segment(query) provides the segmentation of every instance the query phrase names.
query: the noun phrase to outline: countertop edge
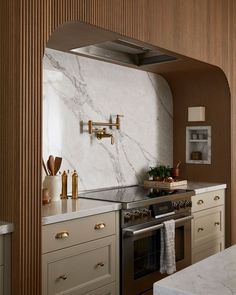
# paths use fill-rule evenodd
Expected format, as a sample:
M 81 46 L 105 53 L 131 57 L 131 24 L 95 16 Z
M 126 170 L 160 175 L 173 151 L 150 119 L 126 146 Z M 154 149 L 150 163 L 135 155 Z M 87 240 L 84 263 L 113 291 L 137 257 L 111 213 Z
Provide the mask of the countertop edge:
M 3 223 L 5 224 L 1 224 L 0 227 L 0 235 L 8 234 L 13 232 L 14 230 L 14 224 L 12 223 Z
M 227 185 L 225 184 L 218 184 L 214 186 L 205 187 L 203 188 L 199 188 L 193 189 L 196 195 L 198 194 L 205 193 L 218 190 L 222 189 L 226 189 L 227 187 Z
M 113 203 L 106 206 L 95 208 L 85 210 L 81 211 L 66 213 L 55 215 L 44 217 L 42 217 L 42 226 L 60 222 L 72 220 L 99 214 L 115 211 L 117 211 L 121 209 L 121 204 L 117 203 Z

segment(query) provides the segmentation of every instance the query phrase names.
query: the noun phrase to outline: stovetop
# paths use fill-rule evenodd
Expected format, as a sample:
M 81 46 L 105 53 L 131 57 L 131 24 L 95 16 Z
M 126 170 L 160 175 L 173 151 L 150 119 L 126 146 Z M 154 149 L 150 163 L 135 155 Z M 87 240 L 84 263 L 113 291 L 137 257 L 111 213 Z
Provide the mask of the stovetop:
M 193 195 L 195 192 L 183 189 L 166 190 L 168 189 L 157 189 L 147 188 L 140 186 L 131 186 L 129 187 L 122 187 L 120 188 L 97 191 L 86 192 L 79 195 L 80 198 L 94 199 L 99 200 L 122 203 L 122 209 L 136 208 L 147 205 L 163 202 L 169 200 L 182 199 L 187 198 Z

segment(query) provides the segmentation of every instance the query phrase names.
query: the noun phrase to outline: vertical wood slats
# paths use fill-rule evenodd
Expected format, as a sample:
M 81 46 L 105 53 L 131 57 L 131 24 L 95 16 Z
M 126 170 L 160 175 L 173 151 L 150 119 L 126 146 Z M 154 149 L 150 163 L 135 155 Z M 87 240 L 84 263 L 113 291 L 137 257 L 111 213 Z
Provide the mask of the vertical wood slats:
M 221 66 L 230 77 L 232 96 L 232 114 L 233 118 L 232 129 L 232 135 L 234 140 L 236 127 L 235 110 L 236 82 L 234 81 L 235 49 L 231 48 L 229 57 L 228 45 L 226 41 L 230 39 L 236 30 L 233 12 L 228 7 L 236 8 L 233 0 L 208 0 L 204 1 L 160 0 L 21 0 L 0 0 L 0 30 L 2 38 L 0 49 L 1 78 L 0 83 L 1 106 L 0 115 L 1 129 L 0 133 L 1 145 L 1 179 L 0 218 L 15 222 L 16 230 L 13 235 L 13 262 L 12 293 L 19 295 L 37 295 L 41 293 L 40 282 L 41 268 L 41 191 L 42 117 L 42 59 L 45 46 L 49 37 L 57 27 L 68 21 L 76 20 L 85 22 L 135 38 L 199 59 Z M 232 155 L 233 161 L 232 176 L 236 169 L 235 143 L 232 141 Z M 232 212 L 236 210 L 235 197 L 232 201 Z M 234 29 L 229 34 L 229 21 Z M 236 193 L 236 188 L 233 184 L 231 192 Z M 235 225 L 232 232 L 236 235 Z

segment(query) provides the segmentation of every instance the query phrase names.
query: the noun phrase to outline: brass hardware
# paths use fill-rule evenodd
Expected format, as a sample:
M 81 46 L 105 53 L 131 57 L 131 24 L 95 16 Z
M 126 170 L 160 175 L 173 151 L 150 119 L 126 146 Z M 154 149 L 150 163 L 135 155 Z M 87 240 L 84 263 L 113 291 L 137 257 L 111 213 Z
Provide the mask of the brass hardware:
M 203 204 L 205 202 L 202 200 L 200 200 L 196 203 L 199 205 Z
M 214 199 L 216 201 L 220 199 L 220 197 L 219 196 L 215 196 Z
M 61 277 L 60 275 L 58 279 L 61 279 L 66 280 L 67 278 L 67 276 L 65 275 L 61 275 Z
M 204 228 L 200 227 L 202 228 L 198 228 L 198 232 L 203 231 L 204 231 Z
M 96 224 L 94 227 L 95 231 L 96 230 L 104 229 L 106 225 L 105 223 L 98 223 L 100 224 Z
M 117 130 L 120 130 L 120 117 L 123 117 L 123 115 L 116 115 L 116 123 L 112 122 L 112 119 L 109 123 L 107 122 L 94 122 L 91 120 L 88 121 L 88 130 L 89 134 L 90 134 L 94 133 L 98 140 L 100 140 L 104 138 L 111 138 L 111 143 L 113 146 L 114 142 L 114 137 L 112 133 L 108 133 L 106 129 L 107 128 L 92 128 L 95 126 L 103 127 L 104 126 L 110 127 L 112 130 L 112 127 L 116 127 Z
M 96 267 L 104 267 L 105 264 L 102 262 L 98 262 L 100 263 L 97 263 Z
M 63 231 L 61 232 L 56 234 L 55 239 L 65 239 L 69 237 L 69 233 L 67 231 Z
M 220 222 L 215 222 L 215 224 L 214 222 L 215 226 L 220 225 Z

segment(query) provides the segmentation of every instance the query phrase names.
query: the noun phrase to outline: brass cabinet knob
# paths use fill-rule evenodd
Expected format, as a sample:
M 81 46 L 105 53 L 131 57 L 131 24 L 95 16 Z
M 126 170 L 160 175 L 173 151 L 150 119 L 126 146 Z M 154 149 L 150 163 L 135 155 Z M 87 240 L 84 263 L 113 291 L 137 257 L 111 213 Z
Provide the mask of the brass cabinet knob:
M 215 196 L 214 199 L 216 201 L 220 199 L 220 197 L 219 196 Z
M 199 229 L 198 227 L 198 232 L 203 231 L 204 231 L 204 228 L 200 227 Z
M 205 202 L 202 200 L 200 200 L 196 203 L 199 205 L 203 204 Z
M 220 225 L 220 222 L 216 222 L 214 223 L 215 225 L 216 226 Z
M 66 280 L 67 278 L 67 276 L 65 274 L 60 276 L 59 277 L 58 279 Z
M 105 228 L 106 224 L 104 223 L 98 223 L 100 224 L 95 224 L 94 229 L 96 230 L 100 230 Z
M 69 233 L 67 231 L 64 231 L 57 233 L 55 237 L 55 239 L 65 239 L 69 237 Z
M 97 263 L 96 267 L 104 267 L 105 264 L 102 262 L 98 262 L 100 263 Z

